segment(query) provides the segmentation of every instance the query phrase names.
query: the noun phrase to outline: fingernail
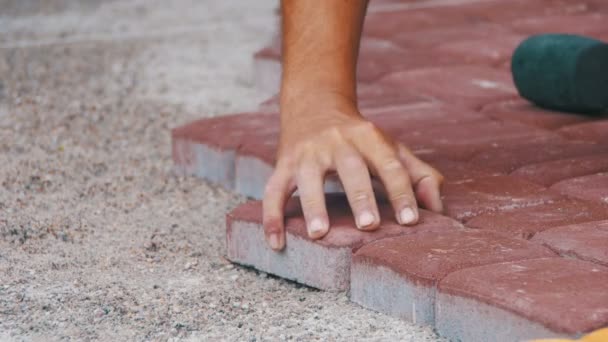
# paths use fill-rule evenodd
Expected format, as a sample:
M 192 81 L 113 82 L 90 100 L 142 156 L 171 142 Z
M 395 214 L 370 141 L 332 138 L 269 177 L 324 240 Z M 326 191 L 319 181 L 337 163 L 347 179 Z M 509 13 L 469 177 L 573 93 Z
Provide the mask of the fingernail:
M 312 236 L 317 236 L 317 235 L 325 230 L 325 224 L 319 219 L 313 219 L 310 223 L 308 227 L 309 235 Z
M 358 222 L 358 227 L 359 229 L 364 228 L 370 225 L 374 222 L 375 218 L 373 214 L 372 213 L 368 211 L 364 211 L 359 215 Z
M 404 224 L 408 224 L 413 223 L 416 219 L 416 215 L 414 211 L 410 208 L 405 208 L 401 210 L 399 217 L 401 222 L 399 223 Z
M 272 248 L 276 250 L 281 248 L 278 234 L 271 234 L 268 239 L 269 244 L 271 247 Z

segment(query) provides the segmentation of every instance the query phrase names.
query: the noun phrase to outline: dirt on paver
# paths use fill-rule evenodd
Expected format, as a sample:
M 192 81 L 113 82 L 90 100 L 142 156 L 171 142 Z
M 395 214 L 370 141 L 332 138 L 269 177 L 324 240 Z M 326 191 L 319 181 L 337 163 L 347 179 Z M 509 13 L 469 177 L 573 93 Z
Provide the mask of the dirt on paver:
M 158 1 L 80 1 L 62 0 L 44 1 L 5 0 L 0 3 L 0 340 L 112 340 L 336 340 L 388 340 L 433 341 L 437 339 L 431 330 L 364 310 L 348 302 L 346 295 L 321 292 L 232 265 L 224 259 L 224 214 L 245 199 L 196 179 L 173 176 L 170 155 L 170 128 L 200 117 L 251 109 L 272 94 L 261 93 L 253 87 L 251 64 L 253 51 L 268 43 L 276 26 L 275 1 L 200 0 Z

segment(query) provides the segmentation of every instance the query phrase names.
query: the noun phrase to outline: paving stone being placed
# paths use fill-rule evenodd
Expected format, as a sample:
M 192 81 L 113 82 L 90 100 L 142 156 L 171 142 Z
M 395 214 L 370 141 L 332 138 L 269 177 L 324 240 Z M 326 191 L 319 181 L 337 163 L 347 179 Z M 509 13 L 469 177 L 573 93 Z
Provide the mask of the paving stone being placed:
M 481 215 L 473 218 L 466 223 L 466 227 L 495 231 L 512 237 L 528 239 L 532 238 L 535 234 L 552 228 L 581 223 L 599 221 L 608 219 L 608 206 L 594 202 L 584 201 L 576 199 L 563 199 L 557 202 L 530 207 L 516 209 L 506 212 L 497 212 Z
M 497 233 L 470 230 L 435 234 L 418 234 L 385 239 L 368 244 L 358 250 L 353 259 L 352 263 L 350 296 L 352 301 L 370 309 L 420 324 L 433 324 L 435 320 L 434 310 L 436 285 L 441 279 L 452 272 L 470 267 L 502 262 L 544 257 L 556 256 L 547 249 L 523 240 L 507 238 Z
M 572 225 L 550 229 L 539 233 L 534 236 L 532 241 L 546 246 L 565 257 L 574 257 L 579 259 L 596 263 L 604 266 L 608 266 L 608 220 L 605 220 Z
M 396 223 L 392 210 L 387 204 L 380 204 L 382 224 L 378 230 L 371 232 L 357 230 L 344 196 L 332 195 L 327 197 L 331 226 L 329 233 L 322 239 L 314 241 L 308 237 L 298 198 L 292 198 L 287 206 L 286 213 L 286 248 L 281 252 L 276 252 L 270 249 L 265 242 L 261 218 L 261 202 L 252 202 L 244 204 L 229 214 L 227 221 L 227 257 L 233 262 L 254 267 L 259 270 L 324 290 L 337 291 L 348 290 L 350 281 L 350 265 L 352 253 L 362 246 L 375 240 L 395 236 L 428 232 L 442 234 L 463 228 L 459 223 L 449 218 L 420 209 L 420 223 L 412 227 L 401 226 Z
M 538 184 L 546 186 L 550 186 L 560 181 L 572 178 L 603 172 L 608 172 L 608 153 L 600 153 L 587 156 L 563 159 L 524 166 L 511 173 L 511 175 Z
M 490 341 L 524 341 L 543 338 L 560 337 L 576 338 L 582 334 L 604 327 L 608 322 L 608 292 L 605 287 L 608 282 L 608 268 L 588 262 L 558 258 L 543 258 L 529 260 L 515 261 L 470 268 L 452 273 L 441 280 L 437 291 L 436 308 L 436 328 L 439 334 L 453 341 L 485 342 Z
M 466 221 L 476 216 L 492 212 L 507 212 L 515 209 L 535 206 L 553 202 L 559 200 L 561 196 L 541 186 L 509 176 L 491 176 L 456 182 L 446 182 L 442 188 L 442 196 L 445 212 L 449 216 L 461 221 Z
M 489 103 L 514 98 L 517 93 L 509 71 L 495 69 L 483 66 L 457 66 L 435 67 L 413 70 L 391 73 L 377 81 L 380 86 L 390 86 L 408 90 L 413 93 L 438 99 L 446 103 L 465 106 L 469 108 L 478 109 Z
M 555 184 L 550 188 L 567 196 L 596 202 L 608 205 L 608 173 L 600 173 L 591 175 L 565 180 Z
M 575 124 L 591 120 L 586 116 L 547 110 L 536 106 L 524 99 L 519 98 L 510 100 L 493 103 L 487 105 L 482 108 L 482 113 L 494 119 L 502 121 L 516 122 L 547 129 L 556 129 L 568 125 Z
M 565 140 L 559 141 L 543 144 L 534 143 L 530 144 L 514 146 L 502 146 L 498 148 L 489 148 L 477 154 L 470 160 L 471 164 L 483 166 L 492 169 L 505 173 L 510 173 L 523 166 L 533 164 L 549 161 L 589 155 L 596 155 L 604 153 L 608 150 L 605 146 L 587 142 L 573 142 Z

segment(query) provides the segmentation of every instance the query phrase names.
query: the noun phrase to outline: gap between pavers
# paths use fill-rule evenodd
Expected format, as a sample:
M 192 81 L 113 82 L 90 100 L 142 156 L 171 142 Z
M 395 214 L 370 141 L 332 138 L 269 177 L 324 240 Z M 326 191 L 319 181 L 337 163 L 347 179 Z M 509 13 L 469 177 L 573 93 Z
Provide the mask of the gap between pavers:
M 605 266 L 608 266 L 608 220 L 605 220 L 571 225 L 549 229 L 539 233 L 534 236 L 531 241 L 545 245 L 562 256 L 568 258 L 576 258 Z
M 473 164 L 502 172 L 507 174 L 527 165 L 569 158 L 583 157 L 589 155 L 595 155 L 605 153 L 608 149 L 604 146 L 598 144 L 587 142 L 574 142 L 560 139 L 553 142 L 542 144 L 534 143 L 515 146 L 506 146 L 499 148 L 494 148 L 482 151 L 474 156 L 469 162 Z
M 442 188 L 442 197 L 446 215 L 461 221 L 465 222 L 477 216 L 494 212 L 508 212 L 516 209 L 536 206 L 557 201 L 563 197 L 559 193 L 551 191 L 541 186 L 510 176 L 499 176 L 482 177 L 461 181 L 447 181 Z
M 608 219 L 608 206 L 593 202 L 574 199 L 566 198 L 556 202 L 530 207 L 516 209 L 506 212 L 496 212 L 475 217 L 465 223 L 467 227 L 486 230 L 496 231 L 509 236 L 517 238 L 529 239 L 538 233 L 552 228 L 569 225 L 596 221 L 600 221 Z
M 585 156 L 562 159 L 523 166 L 512 172 L 511 175 L 538 184 L 545 186 L 550 186 L 561 181 L 569 179 L 593 174 L 603 172 L 608 172 L 608 153 L 602 153 Z
M 460 269 L 488 264 L 525 259 L 555 256 L 549 249 L 520 239 L 512 239 L 494 232 L 470 230 L 436 234 L 420 234 L 401 236 L 379 240 L 361 247 L 354 255 L 351 268 L 351 286 L 350 295 L 352 301 L 368 309 L 394 316 L 419 324 L 434 325 L 435 321 L 434 309 L 436 284 L 445 276 Z
M 286 249 L 281 252 L 275 252 L 267 246 L 264 237 L 261 214 L 261 202 L 256 201 L 243 204 L 228 215 L 226 237 L 228 259 L 234 262 L 253 267 L 259 270 L 302 283 L 309 286 L 330 291 L 344 291 L 349 289 L 350 279 L 350 265 L 352 253 L 367 243 L 388 237 L 429 232 L 443 233 L 463 228 L 461 224 L 449 218 L 420 209 L 420 223 L 412 227 L 397 225 L 393 212 L 388 204 L 380 202 L 382 224 L 378 230 L 371 232 L 360 231 L 356 228 L 344 194 L 327 195 L 331 226 L 329 233 L 322 239 L 314 241 L 308 237 L 298 198 L 290 198 L 286 210 Z
M 560 136 L 550 131 L 512 122 L 500 122 L 486 119 L 472 122 L 464 122 L 452 125 L 439 125 L 434 127 L 430 125 L 422 128 L 415 127 L 411 130 L 403 131 L 396 135 L 395 139 L 403 143 L 416 153 L 422 157 L 437 159 L 443 158 L 460 161 L 468 161 L 475 155 L 481 152 L 495 150 L 502 148 L 513 147 L 534 144 L 548 144 L 564 140 Z
M 522 98 L 496 102 L 485 105 L 480 111 L 491 118 L 501 121 L 517 122 L 545 129 L 557 129 L 569 125 L 585 122 L 591 119 L 587 116 L 549 110 L 536 106 L 529 101 Z
M 508 71 L 495 69 L 488 66 L 462 65 L 450 66 L 431 67 L 391 73 L 375 82 L 381 86 L 391 86 L 400 89 L 410 89 L 419 95 L 431 97 L 450 104 L 462 106 L 478 110 L 487 103 L 510 99 L 517 97 L 517 91 L 513 83 L 512 78 Z
M 608 282 L 608 268 L 588 262 L 558 258 L 542 258 L 489 265 L 465 269 L 452 273 L 439 282 L 436 303 L 436 329 L 440 335 L 455 341 L 485 342 L 490 341 L 520 341 L 538 338 L 563 337 L 576 338 L 583 334 L 606 326 L 608 322 L 608 292 L 605 287 Z
M 608 205 L 608 172 L 604 172 L 570 179 L 562 181 L 553 185 L 551 189 L 568 196 L 579 199 L 592 201 L 603 204 Z

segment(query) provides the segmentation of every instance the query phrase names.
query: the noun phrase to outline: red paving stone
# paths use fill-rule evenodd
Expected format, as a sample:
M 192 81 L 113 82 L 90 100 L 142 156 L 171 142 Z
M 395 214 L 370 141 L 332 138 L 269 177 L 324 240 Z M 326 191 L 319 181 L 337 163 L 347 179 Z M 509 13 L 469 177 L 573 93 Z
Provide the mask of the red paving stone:
M 557 141 L 546 144 L 541 144 L 535 143 L 531 144 L 487 149 L 477 154 L 470 160 L 471 164 L 478 165 L 505 173 L 510 173 L 521 167 L 531 164 L 535 164 L 549 161 L 589 155 L 597 155 L 607 151 L 606 147 L 593 143 L 581 142 Z
M 540 185 L 549 186 L 563 180 L 593 174 L 603 172 L 608 172 L 608 153 L 602 153 L 587 156 L 563 159 L 524 166 L 511 173 L 515 177 L 521 178 Z
M 545 245 L 561 255 L 567 257 L 574 257 L 606 266 L 608 266 L 608 221 L 597 221 L 593 222 L 572 225 L 550 229 L 543 232 L 539 233 L 533 237 L 532 241 L 538 243 Z
M 501 25 L 488 23 L 472 23 L 468 25 L 456 26 L 445 28 L 440 28 L 414 32 L 412 31 L 400 31 L 390 38 L 394 43 L 406 49 L 428 49 L 433 48 L 440 44 L 447 42 L 462 41 L 492 37 L 497 37 L 511 34 L 512 30 Z
M 589 141 L 603 144 L 608 146 L 607 136 L 608 138 L 608 120 L 600 120 L 596 121 L 567 126 L 560 129 L 558 132 L 568 139 L 575 140 Z
M 417 323 L 430 324 L 434 323 L 434 293 L 437 282 L 451 272 L 471 267 L 508 261 L 555 256 L 549 250 L 520 239 L 511 239 L 494 232 L 471 231 L 447 232 L 440 234 L 417 234 L 384 239 L 368 244 L 357 251 L 352 262 L 350 295 L 352 301 L 370 309 L 402 318 Z
M 395 236 L 428 232 L 444 233 L 462 228 L 459 223 L 446 217 L 423 210 L 420 211 L 421 223 L 411 227 L 400 226 L 396 222 L 391 208 L 385 204 L 380 204 L 382 224 L 378 230 L 371 232 L 360 231 L 356 227 L 344 196 L 334 195 L 327 198 L 331 224 L 331 229 L 323 239 L 312 241 L 307 234 L 298 199 L 294 197 L 287 206 L 286 215 L 287 247 L 283 252 L 277 253 L 268 248 L 264 240 L 261 217 L 261 202 L 249 202 L 239 207 L 228 216 L 227 239 L 227 249 L 228 257 L 231 261 L 242 264 L 314 287 L 326 290 L 347 290 L 349 286 L 350 264 L 351 254 L 363 245 L 378 239 Z
M 451 41 L 447 40 L 433 49 L 433 53 L 449 60 L 452 59 L 458 61 L 462 64 L 478 64 L 495 66 L 499 66 L 509 62 L 516 48 L 525 38 L 525 36 L 513 34 L 503 34 L 501 35 L 493 36 L 457 41 Z
M 397 226 L 390 206 L 381 202 L 382 227 L 374 232 L 357 231 L 344 195 L 327 195 L 332 228 L 326 237 L 315 242 L 308 237 L 297 197 L 290 200 L 286 209 L 287 249 L 279 254 L 268 249 L 261 224 L 261 202 L 250 202 L 239 207 L 227 216 L 227 253 L 230 260 L 322 289 L 351 292 L 352 300 L 372 309 L 436 327 L 440 334 L 455 340 L 480 341 L 506 341 L 555 336 L 575 336 L 608 323 L 607 297 L 608 270 L 599 265 L 608 265 L 608 121 L 605 116 L 591 117 L 545 110 L 519 97 L 512 81 L 509 60 L 515 47 L 530 33 L 563 32 L 584 34 L 608 41 L 608 3 L 603 0 L 373 0 L 370 5 L 361 44 L 358 71 L 358 103 L 362 114 L 441 172 L 446 178 L 442 193 L 447 216 L 421 211 L 421 223 L 412 227 Z M 261 198 L 266 181 L 272 172 L 279 136 L 278 95 L 260 105 L 260 112 L 205 119 L 172 130 L 173 158 L 177 173 L 201 177 L 254 198 Z M 256 87 L 270 94 L 278 91 L 281 69 L 280 37 L 254 55 L 254 80 Z M 341 192 L 341 187 L 335 176 L 328 177 L 326 192 Z M 448 215 L 466 223 L 470 230 Z M 552 258 L 513 261 L 548 256 Z
M 500 172 L 464 162 L 458 162 L 443 158 L 438 159 L 426 158 L 422 158 L 422 160 L 428 163 L 442 174 L 445 179 L 445 182 L 452 183 L 466 181 L 471 181 L 474 179 L 478 178 L 503 175 Z
M 466 161 L 471 159 L 475 154 L 490 148 L 500 148 L 510 146 L 517 146 L 534 143 L 540 144 L 560 140 L 559 136 L 551 132 L 516 123 L 505 123 L 487 120 L 481 120 L 472 122 L 465 122 L 455 125 L 438 125 L 421 129 L 406 129 L 401 133 L 395 135 L 396 139 L 407 145 L 420 156 L 437 159 L 441 157 L 453 160 Z
M 496 231 L 509 236 L 520 238 L 529 239 L 537 233 L 556 227 L 581 223 L 597 221 L 608 219 L 608 206 L 592 202 L 573 199 L 563 199 L 558 202 L 545 204 L 532 207 L 521 208 L 506 212 L 497 212 L 475 217 L 467 222 L 466 226 L 479 229 Z
M 553 185 L 551 189 L 571 197 L 592 201 L 608 205 L 608 173 L 599 173 L 597 174 L 591 175 L 565 180 Z
M 608 16 L 601 13 L 588 13 L 590 14 L 572 15 L 563 15 L 521 19 L 512 22 L 512 27 L 514 31 L 527 35 L 549 33 L 563 33 L 594 36 L 594 34 L 601 33 L 607 31 L 606 24 L 608 21 Z
M 377 81 L 379 85 L 405 89 L 419 95 L 435 98 L 447 103 L 465 106 L 469 108 L 477 109 L 488 103 L 513 98 L 517 93 L 509 72 L 488 67 L 470 65 L 472 66 L 457 66 L 435 67 L 413 70 L 392 73 Z
M 518 341 L 554 337 L 577 337 L 581 334 L 605 327 L 608 322 L 608 292 L 605 287 L 608 282 L 608 268 L 582 261 L 559 258 L 544 258 L 540 259 L 517 261 L 470 268 L 452 273 L 441 281 L 438 288 L 436 311 L 436 328 L 440 334 L 452 340 L 465 341 Z
M 509 176 L 490 176 L 452 183 L 448 182 L 442 187 L 442 196 L 446 215 L 462 221 L 466 221 L 479 215 L 497 211 L 503 212 L 521 208 L 530 207 L 552 202 L 557 200 L 561 197 L 541 186 Z
M 480 123 L 483 121 L 488 122 L 486 117 L 470 109 L 447 105 L 439 103 L 417 103 L 410 106 L 402 106 L 398 108 L 388 108 L 382 111 L 375 110 L 365 116 L 385 132 L 392 136 L 396 136 L 404 131 L 413 135 L 420 131 L 424 131 L 442 126 L 447 126 L 462 123 Z
M 497 0 L 488 1 L 464 1 L 457 6 L 451 5 L 438 6 L 414 9 L 406 9 L 387 12 L 371 13 L 366 19 L 364 30 L 364 35 L 384 38 L 391 37 L 400 32 L 413 32 L 446 27 L 459 26 L 478 23 L 505 23 L 523 17 L 529 17 L 567 13 L 583 13 L 589 11 L 585 1 L 568 1 L 568 6 L 564 6 L 565 1 L 539 0 L 511 0 L 507 1 Z
M 517 122 L 541 128 L 552 129 L 556 129 L 568 125 L 589 121 L 589 117 L 569 113 L 565 113 L 547 110 L 536 106 L 525 99 L 519 98 L 490 104 L 483 107 L 482 112 L 491 118 L 502 121 Z

